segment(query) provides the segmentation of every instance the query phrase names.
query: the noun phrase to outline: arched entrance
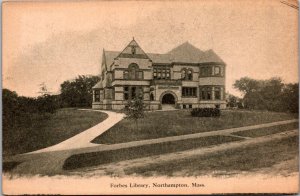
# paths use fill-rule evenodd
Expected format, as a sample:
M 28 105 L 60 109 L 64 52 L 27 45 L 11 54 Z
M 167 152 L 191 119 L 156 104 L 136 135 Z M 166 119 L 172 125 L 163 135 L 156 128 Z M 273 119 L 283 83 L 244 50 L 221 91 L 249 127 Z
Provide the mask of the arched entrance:
M 171 105 L 175 104 L 175 97 L 170 93 L 166 93 L 168 94 L 163 95 L 162 100 L 162 104 L 170 104 L 168 105 L 173 104 Z

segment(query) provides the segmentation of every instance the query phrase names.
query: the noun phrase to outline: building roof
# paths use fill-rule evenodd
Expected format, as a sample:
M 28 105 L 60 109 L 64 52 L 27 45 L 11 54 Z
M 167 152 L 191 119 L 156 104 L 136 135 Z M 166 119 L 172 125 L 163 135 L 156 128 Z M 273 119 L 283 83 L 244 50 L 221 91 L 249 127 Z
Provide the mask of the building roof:
M 151 53 L 146 53 L 153 63 L 160 64 L 184 63 L 200 64 L 201 63 L 218 63 L 225 64 L 223 60 L 212 50 L 202 51 L 191 44 L 189 42 L 185 42 L 165 54 Z M 120 51 L 106 51 L 104 52 L 107 65 L 108 66 L 110 66 L 113 62 L 114 58 L 118 57 L 118 55 L 122 52 Z
M 102 89 L 103 88 L 102 81 L 99 81 L 97 84 L 92 87 L 92 89 Z

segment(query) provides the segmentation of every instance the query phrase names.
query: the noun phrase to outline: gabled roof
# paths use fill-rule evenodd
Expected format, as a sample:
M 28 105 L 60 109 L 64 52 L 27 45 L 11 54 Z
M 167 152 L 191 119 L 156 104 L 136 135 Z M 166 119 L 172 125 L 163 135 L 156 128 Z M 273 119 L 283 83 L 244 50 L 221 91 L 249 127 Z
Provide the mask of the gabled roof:
M 117 51 L 104 51 L 104 54 L 106 62 L 106 66 L 109 66 L 113 63 L 114 59 L 115 58 L 121 53 Z
M 145 53 L 147 56 L 147 58 L 151 59 L 153 63 L 160 64 L 185 63 L 199 64 L 204 63 L 218 63 L 225 64 L 223 60 L 212 50 L 202 51 L 194 46 L 188 42 L 185 42 L 165 54 L 151 53 Z M 120 54 L 122 54 L 126 48 L 132 44 L 133 42 L 137 44 L 134 39 L 122 52 L 116 51 L 104 51 L 105 58 L 107 66 L 109 66 L 113 63 L 114 59 L 114 58 L 121 57 Z M 142 55 L 143 52 L 142 49 L 138 53 Z M 126 58 L 131 58 L 128 56 L 123 56 Z M 134 58 L 134 56 L 131 57 Z
M 132 58 L 136 58 L 149 59 L 148 55 L 147 55 L 139 45 L 134 39 L 133 37 L 133 39 L 124 49 L 117 57 Z

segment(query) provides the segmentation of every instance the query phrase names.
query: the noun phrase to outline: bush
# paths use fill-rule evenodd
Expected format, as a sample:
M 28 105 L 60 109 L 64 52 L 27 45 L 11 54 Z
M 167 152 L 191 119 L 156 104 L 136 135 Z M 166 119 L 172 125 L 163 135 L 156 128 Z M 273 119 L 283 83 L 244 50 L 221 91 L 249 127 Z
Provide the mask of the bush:
M 220 116 L 221 112 L 219 108 L 194 108 L 193 110 L 192 108 L 191 114 L 192 116 L 197 117 L 213 117 Z

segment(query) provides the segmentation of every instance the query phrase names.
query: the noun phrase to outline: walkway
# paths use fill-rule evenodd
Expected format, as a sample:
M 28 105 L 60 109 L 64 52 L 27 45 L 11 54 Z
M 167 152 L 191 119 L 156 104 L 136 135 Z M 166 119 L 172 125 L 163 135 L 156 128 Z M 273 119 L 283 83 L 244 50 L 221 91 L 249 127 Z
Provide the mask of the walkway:
M 72 155 L 84 153 L 105 151 L 146 145 L 172 141 L 177 141 L 186 139 L 204 137 L 218 135 L 226 135 L 234 133 L 234 132 L 243 131 L 286 124 L 294 122 L 298 122 L 298 119 L 282 121 L 250 126 L 227 129 L 207 132 L 185 135 L 176 136 L 138 141 L 108 145 L 94 145 L 90 143 L 90 141 L 114 125 L 110 123 L 115 123 L 119 121 L 125 116 L 112 112 L 102 111 L 109 113 L 109 118 L 98 125 L 96 131 L 93 126 L 91 131 L 87 130 L 86 132 L 79 134 L 57 145 L 28 154 L 17 155 L 5 161 L 12 161 L 23 162 L 12 170 L 14 174 L 29 174 L 33 175 L 35 174 L 54 175 L 61 174 L 63 175 L 69 173 L 61 168 L 65 160 Z M 182 156 L 187 156 L 196 152 L 206 153 L 211 149 L 216 149 L 221 150 L 228 149 L 224 146 L 238 147 L 245 145 L 257 143 L 258 141 L 265 142 L 272 138 L 279 138 L 274 135 L 281 135 L 278 137 L 290 136 L 298 133 L 298 130 L 294 130 L 287 134 L 285 132 L 278 134 L 271 135 L 258 138 L 244 138 L 245 140 L 218 145 L 207 148 L 200 148 L 197 150 L 193 150 L 186 154 L 187 151 L 172 153 L 171 152 L 169 157 L 175 157 L 179 158 Z M 133 160 L 149 160 L 154 158 L 152 157 L 125 161 L 129 165 L 135 161 Z M 168 156 L 160 155 L 164 158 L 168 158 Z M 102 124 L 103 128 L 98 126 Z M 115 165 L 115 162 L 110 164 Z M 179 154 L 183 154 L 180 157 Z
M 72 137 L 58 144 L 42 149 L 28 153 L 26 154 L 37 153 L 55 151 L 66 150 L 82 148 L 96 146 L 99 144 L 95 144 L 91 143 L 92 140 L 103 133 L 109 129 L 124 118 L 126 116 L 123 114 L 110 111 L 94 110 L 91 111 L 100 112 L 102 112 L 107 114 L 108 116 L 109 117 L 100 123 Z M 79 109 L 82 110 L 90 110 L 92 109 Z
M 296 122 L 298 122 L 298 118 L 293 120 L 288 120 L 269 123 L 256 125 L 242 127 L 225 129 L 223 130 L 212 131 L 200 133 L 191 134 L 175 136 L 165 137 L 163 138 L 151 139 L 121 143 L 114 144 L 108 145 L 102 145 L 98 147 L 90 148 L 85 150 L 85 152 L 90 152 L 114 150 L 132 147 L 134 147 L 152 144 L 156 144 L 166 142 L 176 141 L 188 139 L 193 139 L 203 137 L 222 135 L 229 135 L 236 132 L 256 129 L 260 128 L 264 128 L 274 126 L 286 124 Z M 232 135 L 234 137 L 238 137 L 240 136 Z M 244 137 L 242 138 L 246 139 L 248 138 Z
M 223 151 L 225 151 L 242 147 L 269 142 L 273 140 L 276 140 L 291 137 L 298 135 L 298 129 L 292 130 L 270 135 L 233 142 L 226 143 L 213 146 L 206 147 L 195 149 L 165 154 L 151 156 L 128 160 L 116 162 L 111 163 L 103 165 L 86 168 L 79 169 L 78 171 L 70 171 L 70 174 L 77 175 L 86 176 L 84 177 L 107 175 L 108 172 L 111 175 L 120 177 L 126 175 L 124 171 L 129 169 L 141 167 L 146 167 L 147 165 L 174 161 L 176 160 L 189 158 L 197 156 L 201 156 Z M 181 178 L 182 176 L 180 173 L 179 175 Z

